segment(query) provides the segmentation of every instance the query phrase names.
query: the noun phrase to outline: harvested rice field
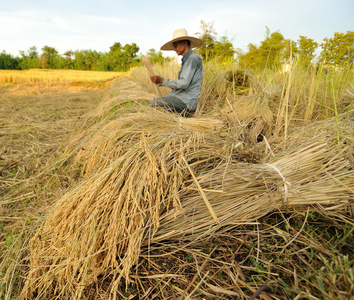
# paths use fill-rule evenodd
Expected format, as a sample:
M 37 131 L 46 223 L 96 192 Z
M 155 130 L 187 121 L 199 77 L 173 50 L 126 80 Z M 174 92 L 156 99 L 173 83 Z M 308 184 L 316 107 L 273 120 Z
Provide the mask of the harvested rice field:
M 203 89 L 195 116 L 188 118 L 149 107 L 149 101 L 156 96 L 156 89 L 149 81 L 147 70 L 140 66 L 112 81 L 89 82 L 13 83 L 0 85 L 0 299 L 351 299 L 354 294 L 354 92 L 353 69 L 320 74 L 318 70 L 305 70 L 297 66 L 285 74 L 275 70 L 258 74 L 210 63 L 205 65 Z M 171 63 L 163 66 L 154 66 L 159 74 L 173 78 L 177 67 Z

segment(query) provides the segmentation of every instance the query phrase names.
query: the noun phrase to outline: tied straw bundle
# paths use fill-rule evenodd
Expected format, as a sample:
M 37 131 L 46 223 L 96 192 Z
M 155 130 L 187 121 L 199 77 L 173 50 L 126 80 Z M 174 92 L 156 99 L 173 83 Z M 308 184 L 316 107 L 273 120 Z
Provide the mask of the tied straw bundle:
M 337 153 L 326 144 L 313 144 L 294 153 L 286 156 L 271 163 L 250 165 L 238 163 L 234 164 L 222 164 L 210 172 L 198 178 L 198 186 L 193 183 L 180 193 L 182 208 L 178 212 L 171 210 L 160 217 L 160 227 L 151 242 L 157 242 L 167 239 L 176 241 L 183 240 L 187 241 L 200 239 L 214 234 L 219 228 L 211 217 L 209 211 L 202 202 L 201 189 L 203 190 L 221 225 L 228 226 L 235 226 L 254 221 L 270 212 L 281 210 L 286 211 L 290 210 L 305 211 L 310 206 L 326 210 L 345 211 L 350 205 L 354 204 L 354 170 L 349 171 L 350 165 L 348 161 L 341 158 L 341 154 Z

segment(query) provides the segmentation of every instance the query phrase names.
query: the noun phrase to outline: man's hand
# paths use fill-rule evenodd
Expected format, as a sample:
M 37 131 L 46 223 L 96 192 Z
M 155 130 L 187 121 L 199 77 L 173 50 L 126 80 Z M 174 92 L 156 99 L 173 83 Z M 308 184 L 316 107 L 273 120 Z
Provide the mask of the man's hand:
M 163 81 L 163 78 L 159 76 L 155 75 L 151 75 L 150 78 L 151 76 L 151 80 L 153 83 L 161 85 Z

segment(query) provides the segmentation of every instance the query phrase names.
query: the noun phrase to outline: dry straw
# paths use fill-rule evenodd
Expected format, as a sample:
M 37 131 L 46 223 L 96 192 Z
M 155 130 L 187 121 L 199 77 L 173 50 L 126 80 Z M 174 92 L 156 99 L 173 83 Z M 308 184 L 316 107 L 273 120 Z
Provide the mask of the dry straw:
M 83 164 L 82 168 L 82 172 L 87 175 L 99 169 L 104 169 L 110 164 L 130 149 L 135 147 L 142 133 L 148 136 L 155 136 L 156 141 L 161 139 L 161 143 L 166 143 L 170 140 L 182 137 L 184 140 L 189 137 L 191 133 L 196 136 L 205 133 L 211 133 L 213 140 L 217 137 L 219 132 L 225 127 L 223 120 L 207 117 L 193 118 L 193 119 L 178 117 L 163 111 L 147 109 L 146 110 L 130 114 L 126 114 L 118 119 L 112 121 L 95 132 L 91 135 L 85 133 L 83 143 L 79 145 L 81 149 L 77 157 L 77 162 Z M 222 141 L 220 140 L 215 146 L 220 145 Z
M 70 289 L 78 300 L 86 287 L 95 283 L 98 277 L 104 274 L 112 276 L 112 288 L 114 291 L 123 276 L 128 281 L 131 268 L 137 261 L 142 243 L 148 235 L 152 235 L 159 228 L 160 211 L 180 207 L 179 191 L 189 175 L 181 166 L 183 156 L 196 161 L 202 160 L 196 164 L 212 165 L 220 156 L 221 143 L 211 144 L 201 132 L 184 131 L 181 120 L 176 119 L 172 124 L 175 131 L 168 131 L 165 135 L 161 132 L 139 134 L 129 126 L 137 123 L 138 119 L 131 116 L 121 121 L 126 126 L 117 127 L 111 136 L 116 138 L 114 147 L 104 142 L 109 140 L 108 134 L 96 133 L 103 141 L 98 148 L 87 151 L 92 159 L 84 168 L 88 179 L 61 199 L 47 221 L 31 242 L 31 268 L 24 292 L 28 296 L 37 291 L 45 297 Z M 150 119 L 146 115 L 141 125 Z M 107 153 L 107 157 L 103 157 L 103 152 Z M 155 130 L 152 122 L 151 131 Z M 102 163 L 105 167 L 99 168 Z M 121 137 L 123 139 L 119 147 Z
M 148 56 L 144 56 L 143 55 L 142 60 L 145 66 L 149 72 L 150 76 L 155 75 L 152 68 L 150 61 L 150 57 Z M 162 97 L 162 95 L 161 90 L 160 90 L 158 85 L 155 85 L 155 87 L 156 93 L 158 97 Z
M 215 233 L 220 229 L 253 221 L 269 212 L 276 210 L 302 210 L 312 205 L 327 209 L 344 210 L 353 200 L 354 171 L 349 171 L 349 163 L 336 148 L 323 143 L 311 145 L 273 159 L 266 164 L 252 164 L 240 163 L 238 157 L 242 157 L 242 148 L 224 144 L 221 121 L 199 119 L 184 126 L 185 119 L 162 112 L 151 112 L 126 116 L 109 124 L 89 138 L 78 158 L 82 162 L 86 179 L 59 201 L 46 222 L 31 241 L 31 267 L 22 297 L 31 297 L 35 294 L 43 298 L 70 296 L 80 300 L 86 291 L 96 284 L 100 278 L 106 278 L 110 285 L 111 297 L 115 298 L 122 279 L 132 281 L 132 267 L 137 264 L 142 248 L 164 240 L 181 242 L 200 239 Z
M 198 181 L 200 186 L 205 192 L 206 197 L 212 206 L 222 226 L 239 225 L 256 220 L 270 212 L 279 210 L 290 211 L 297 211 L 306 210 L 308 206 L 313 206 L 328 210 L 345 211 L 349 205 L 353 203 L 354 171 L 349 171 L 350 163 L 342 157 L 341 153 L 337 153 L 326 144 L 314 144 L 276 160 L 271 163 L 251 165 L 238 163 L 221 165 L 205 175 L 199 176 Z M 193 240 L 214 234 L 219 228 L 210 216 L 208 210 L 204 207 L 197 188 L 192 184 L 181 192 L 182 208 L 179 212 L 172 210 L 161 216 L 159 229 L 152 242 L 166 239 L 187 240 Z

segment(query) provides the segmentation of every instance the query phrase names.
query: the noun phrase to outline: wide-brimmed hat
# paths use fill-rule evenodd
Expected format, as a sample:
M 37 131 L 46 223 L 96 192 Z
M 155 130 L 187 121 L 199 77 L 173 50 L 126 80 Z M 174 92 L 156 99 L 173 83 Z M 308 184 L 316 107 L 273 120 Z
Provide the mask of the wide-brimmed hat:
M 189 36 L 186 30 L 187 29 L 180 29 L 175 31 L 174 31 L 172 40 L 164 44 L 161 48 L 161 50 L 174 50 L 173 43 L 178 41 L 185 40 L 189 40 L 191 44 L 191 48 L 193 48 L 201 46 L 203 43 L 201 39 L 195 37 Z

